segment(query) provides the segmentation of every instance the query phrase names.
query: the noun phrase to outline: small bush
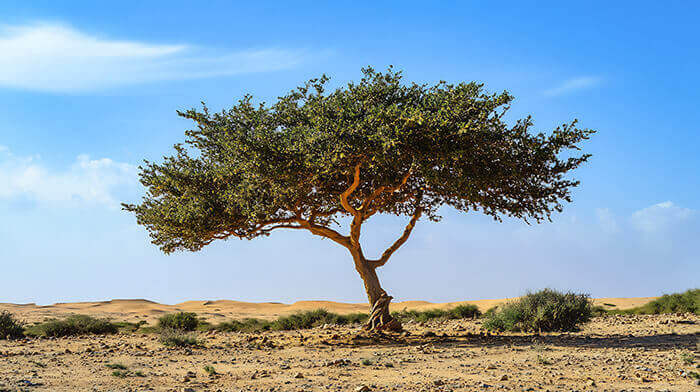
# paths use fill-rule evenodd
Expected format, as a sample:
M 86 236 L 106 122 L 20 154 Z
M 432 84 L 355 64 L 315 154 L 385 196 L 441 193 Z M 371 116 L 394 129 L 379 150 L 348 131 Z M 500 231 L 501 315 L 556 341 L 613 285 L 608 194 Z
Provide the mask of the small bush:
M 549 289 L 545 289 L 535 293 L 529 293 L 518 300 L 500 306 L 488 315 L 483 327 L 488 330 L 501 331 L 547 332 L 554 331 L 573 331 L 578 329 L 579 325 L 588 321 L 592 317 L 593 309 L 589 296 L 584 294 L 564 293 Z
M 401 321 L 406 321 L 411 320 L 420 322 L 424 322 L 435 319 L 460 319 L 480 317 L 481 313 L 475 305 L 467 304 L 465 305 L 461 305 L 447 310 L 433 309 L 422 311 L 410 310 L 412 311 L 405 310 L 398 312 L 393 312 L 391 315 Z
M 281 317 L 271 324 L 271 329 L 276 330 L 288 330 L 307 329 L 326 324 L 345 325 L 367 319 L 367 316 L 362 314 L 354 314 L 349 317 L 331 313 L 323 309 L 317 309 L 317 310 L 301 312 L 284 317 Z
M 683 352 L 680 357 L 684 364 L 688 365 L 692 365 L 695 361 L 695 356 L 693 353 L 687 352 Z
M 118 326 L 112 323 L 108 320 L 104 319 L 99 319 L 85 315 L 74 315 L 62 320 L 51 320 L 26 328 L 26 334 L 33 336 L 58 337 L 92 334 L 110 334 L 118 332 Z
M 168 329 L 172 329 L 186 331 L 194 331 L 200 323 L 195 313 L 187 312 L 179 312 L 175 313 L 167 314 L 161 317 L 158 322 L 158 327 L 163 330 Z
M 104 365 L 108 368 L 114 370 L 125 370 L 128 368 L 125 365 L 116 363 L 111 363 Z
M 24 336 L 24 331 L 23 324 L 14 318 L 13 314 L 7 311 L 2 311 L 0 314 L 0 339 L 11 339 L 20 338 Z
M 147 322 L 142 320 L 136 323 L 128 322 L 114 322 L 113 324 L 117 327 L 119 332 L 132 333 L 133 333 L 137 331 L 142 327 L 147 324 Z
M 227 332 L 245 332 L 249 333 L 254 332 L 258 332 L 270 330 L 272 324 L 273 323 L 269 321 L 251 318 L 248 318 L 241 321 L 234 320 L 227 322 L 223 322 L 216 325 L 213 329 L 218 331 Z
M 160 341 L 163 345 L 173 347 L 178 347 L 199 346 L 199 343 L 194 335 L 186 333 L 181 330 L 175 329 L 162 329 L 160 336 Z
M 115 370 L 112 372 L 112 376 L 120 378 L 125 378 L 129 376 L 129 375 L 128 371 L 120 370 Z
M 639 307 L 623 311 L 620 313 L 635 314 L 657 314 L 680 313 L 689 313 L 700 314 L 700 289 L 691 289 L 681 293 L 667 294 L 657 299 Z
M 214 367 L 210 365 L 207 365 L 203 367 L 203 369 L 204 371 L 211 376 L 217 374 L 217 373 Z

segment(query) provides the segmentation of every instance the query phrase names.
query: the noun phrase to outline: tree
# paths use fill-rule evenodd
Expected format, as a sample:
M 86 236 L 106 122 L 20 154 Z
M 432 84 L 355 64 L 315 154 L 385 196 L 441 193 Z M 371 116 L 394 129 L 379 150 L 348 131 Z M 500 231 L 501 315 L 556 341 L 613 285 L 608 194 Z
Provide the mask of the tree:
M 148 189 L 140 205 L 123 204 L 125 210 L 135 213 L 138 223 L 147 227 L 153 243 L 166 253 L 181 250 L 196 251 L 216 240 L 234 237 L 249 239 L 266 236 L 276 229 L 305 230 L 347 248 L 363 281 L 371 308 L 370 329 L 400 330 L 401 326 L 389 313 L 390 298 L 381 286 L 376 273 L 407 240 L 420 218 L 439 222 L 438 208 L 446 205 L 463 212 L 479 211 L 499 221 L 505 216 L 541 222 L 562 209 L 562 201 L 570 201 L 570 189 L 580 184 L 564 176 L 587 160 L 589 155 L 558 157 L 568 150 L 579 150 L 579 144 L 594 132 L 576 128 L 576 122 L 564 124 L 549 134 L 530 134 L 531 118 L 522 119 L 509 126 L 502 120 L 513 98 L 509 93 L 488 94 L 479 83 L 405 84 L 400 73 L 390 67 L 385 73 L 366 68 L 360 81 L 326 93 L 327 76 L 311 80 L 270 105 L 254 103 L 248 94 L 229 110 L 211 114 L 206 106 L 177 114 L 196 123 L 196 129 L 186 131 L 186 145 L 175 144 L 175 153 L 159 164 L 146 161 L 140 172 L 141 183 Z M 369 259 L 363 252 L 360 239 L 363 224 L 375 214 L 392 214 L 409 218 L 404 231 L 377 259 Z M 338 231 L 343 224 L 349 224 L 347 235 Z

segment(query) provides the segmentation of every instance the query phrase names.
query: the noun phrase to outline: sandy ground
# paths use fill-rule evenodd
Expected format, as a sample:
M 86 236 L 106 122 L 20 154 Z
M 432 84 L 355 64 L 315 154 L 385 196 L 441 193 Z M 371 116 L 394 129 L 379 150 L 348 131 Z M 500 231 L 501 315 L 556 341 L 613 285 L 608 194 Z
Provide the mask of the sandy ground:
M 324 326 L 310 330 L 253 334 L 208 332 L 197 335 L 204 347 L 196 348 L 165 348 L 155 334 L 128 334 L 52 339 L 0 340 L 0 391 L 277 391 L 624 391 L 700 391 L 690 372 L 700 373 L 699 363 L 700 316 L 689 315 L 597 317 L 577 333 L 487 335 L 481 331 L 481 320 L 438 321 L 423 324 L 411 323 L 404 325 L 409 334 L 372 336 L 355 327 Z M 106 365 L 116 363 L 126 366 L 126 378 L 115 377 Z M 196 310 L 208 305 L 199 302 L 174 305 L 183 310 Z M 281 311 L 270 305 L 249 314 L 257 316 Z M 83 313 L 90 305 L 75 305 L 75 313 Z M 683 361 L 683 356 L 695 355 L 694 364 Z M 211 365 L 217 373 L 210 376 L 203 369 Z
M 44 320 L 48 318 L 59 318 L 74 314 L 85 314 L 97 317 L 106 317 L 114 320 L 133 322 L 143 320 L 152 323 L 159 317 L 166 313 L 182 311 L 194 312 L 210 322 L 219 322 L 232 319 L 240 319 L 249 317 L 267 319 L 272 319 L 300 311 L 311 310 L 322 308 L 340 314 L 368 312 L 368 303 L 356 304 L 342 303 L 327 301 L 300 301 L 292 304 L 272 303 L 252 303 L 226 300 L 204 301 L 189 301 L 173 305 L 167 305 L 141 299 L 116 299 L 111 301 L 70 303 L 58 303 L 53 305 L 39 306 L 32 304 L 18 304 L 0 303 L 0 311 L 5 310 L 12 312 L 23 321 L 30 323 Z M 406 301 L 391 304 L 391 311 L 410 310 L 444 309 L 463 304 L 475 304 L 483 312 L 509 299 L 486 299 L 482 300 L 443 303 L 432 303 L 424 301 Z M 593 301 L 598 305 L 602 305 L 609 309 L 625 309 L 645 304 L 657 297 L 639 297 L 637 298 L 600 298 Z

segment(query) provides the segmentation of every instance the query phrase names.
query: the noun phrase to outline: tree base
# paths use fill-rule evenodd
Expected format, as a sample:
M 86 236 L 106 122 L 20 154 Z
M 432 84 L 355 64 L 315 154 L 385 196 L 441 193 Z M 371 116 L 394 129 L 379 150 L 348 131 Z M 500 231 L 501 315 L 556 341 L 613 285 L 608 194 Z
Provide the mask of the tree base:
M 383 331 L 402 332 L 403 330 L 401 323 L 390 315 L 389 308 L 390 301 L 394 298 L 384 293 L 384 294 L 375 301 L 372 307 L 369 318 L 365 327 L 367 330 L 376 332 Z

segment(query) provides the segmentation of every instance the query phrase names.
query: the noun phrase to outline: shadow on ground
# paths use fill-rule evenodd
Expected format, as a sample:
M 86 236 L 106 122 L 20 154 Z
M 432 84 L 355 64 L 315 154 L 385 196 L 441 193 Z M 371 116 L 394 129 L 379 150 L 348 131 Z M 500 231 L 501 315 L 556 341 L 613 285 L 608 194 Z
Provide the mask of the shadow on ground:
M 643 336 L 623 335 L 585 336 L 572 334 L 522 335 L 485 335 L 475 334 L 427 336 L 413 335 L 406 336 L 386 334 L 358 335 L 353 337 L 349 340 L 324 340 L 319 343 L 329 346 L 343 346 L 347 347 L 356 346 L 412 346 L 431 345 L 437 347 L 451 348 L 462 347 L 528 347 L 535 344 L 556 347 L 603 348 L 640 348 L 666 351 L 674 349 L 682 349 L 695 350 L 700 340 L 700 333 L 693 333 L 689 334 L 663 334 Z

